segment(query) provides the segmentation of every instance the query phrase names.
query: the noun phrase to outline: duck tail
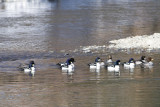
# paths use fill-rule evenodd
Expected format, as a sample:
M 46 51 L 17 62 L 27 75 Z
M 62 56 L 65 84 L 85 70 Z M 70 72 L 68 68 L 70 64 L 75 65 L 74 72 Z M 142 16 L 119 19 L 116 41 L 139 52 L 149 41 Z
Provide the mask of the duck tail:
M 62 64 L 58 63 L 56 65 L 60 66 Z
M 90 63 L 87 65 L 90 66 L 92 64 Z
M 25 70 L 23 69 L 28 67 L 24 64 L 20 64 L 17 68 L 22 71 Z

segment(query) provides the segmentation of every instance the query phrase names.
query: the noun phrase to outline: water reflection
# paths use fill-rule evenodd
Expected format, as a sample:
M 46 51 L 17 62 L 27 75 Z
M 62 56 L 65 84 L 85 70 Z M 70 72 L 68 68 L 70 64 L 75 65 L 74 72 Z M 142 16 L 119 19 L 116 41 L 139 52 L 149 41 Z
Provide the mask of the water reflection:
M 124 69 L 131 71 L 129 72 L 134 72 L 134 69 L 136 68 L 124 67 Z
M 116 71 L 115 73 L 114 71 L 114 75 L 117 77 L 120 77 L 120 71 Z
M 60 2 L 60 0 L 47 0 L 50 2 Z
M 42 13 L 49 9 L 48 7 L 52 6 L 54 4 L 49 4 L 48 2 L 39 0 L 31 0 L 33 1 L 24 0 L 22 1 L 17 0 L 13 1 L 4 1 L 6 2 L 0 5 L 1 7 L 2 5 L 1 9 L 4 10 L 0 13 L 2 14 L 3 11 L 3 17 L 23 17 L 21 16 L 29 14 L 33 14 L 37 15 Z M 41 10 L 41 11 L 39 10 L 40 8 Z
M 72 69 L 73 70 L 68 69 L 70 70 L 62 70 L 62 74 L 73 75 L 74 74 L 74 70 Z
M 66 76 L 67 76 L 67 81 L 72 83 L 74 80 L 74 73 L 75 73 L 74 69 L 70 70 L 71 69 L 67 70 L 62 70 L 62 74 Z
M 96 80 L 98 84 L 101 79 L 102 79 L 101 76 L 101 69 L 90 69 L 90 71 L 92 74 L 93 72 L 95 77 L 93 77 L 89 80 L 94 80 L 95 81 Z

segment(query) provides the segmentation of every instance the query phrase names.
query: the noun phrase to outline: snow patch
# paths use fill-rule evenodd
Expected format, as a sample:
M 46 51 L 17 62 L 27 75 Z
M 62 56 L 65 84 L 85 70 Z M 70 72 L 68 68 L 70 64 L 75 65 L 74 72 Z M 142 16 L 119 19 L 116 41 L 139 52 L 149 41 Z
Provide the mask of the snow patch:
M 106 49 L 106 46 L 105 45 L 101 46 L 94 45 L 92 46 L 87 46 L 81 47 L 81 50 L 85 53 L 90 53 L 92 51 L 98 50 L 102 50 Z
M 109 42 L 111 44 L 107 47 L 111 48 L 122 49 L 142 49 L 140 48 L 149 49 L 159 49 L 160 47 L 160 33 L 155 33 L 152 35 L 145 35 L 141 36 L 129 37 L 122 39 L 117 40 L 113 40 Z
M 100 45 L 84 46 L 80 46 L 80 49 L 76 49 L 71 52 L 75 52 L 92 53 L 109 53 L 107 52 L 111 53 L 120 52 L 135 53 L 138 54 L 136 53 L 149 52 L 160 52 L 160 33 L 154 33 L 153 35 L 149 35 L 135 36 L 125 38 L 116 40 L 109 41 L 109 45 L 105 44 L 107 45 Z

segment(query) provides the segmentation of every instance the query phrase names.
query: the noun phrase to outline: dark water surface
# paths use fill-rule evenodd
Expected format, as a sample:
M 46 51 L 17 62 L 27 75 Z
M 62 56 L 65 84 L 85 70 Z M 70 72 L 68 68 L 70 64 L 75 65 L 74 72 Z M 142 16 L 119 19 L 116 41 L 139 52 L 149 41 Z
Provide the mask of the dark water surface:
M 129 52 L 120 53 L 112 51 L 99 51 L 95 54 L 91 53 L 83 53 L 80 51 L 80 47 L 94 45 L 107 45 L 108 41 L 137 35 L 149 35 L 155 33 L 160 33 L 160 0 L 88 0 L 0 0 L 0 106 L 5 107 L 87 107 L 159 107 L 160 105 L 159 98 L 160 100 L 160 57 L 159 53 L 153 52 L 148 53 L 144 52 L 140 53 L 133 53 Z M 153 68 L 142 68 L 138 66 L 133 70 L 128 70 L 121 67 L 120 74 L 116 74 L 113 72 L 108 72 L 104 67 L 99 71 L 90 71 L 87 65 L 88 63 L 93 62 L 97 55 L 106 60 L 108 54 L 112 54 L 114 60 L 119 59 L 123 61 L 128 61 L 129 58 L 133 57 L 138 60 L 143 55 L 154 57 L 154 64 Z M 56 63 L 65 61 L 69 57 L 74 57 L 76 60 L 75 66 L 76 66 L 75 70 L 73 74 L 68 74 L 57 68 Z M 25 74 L 17 69 L 17 68 L 20 63 L 26 63 L 32 59 L 36 61 L 36 72 L 34 77 L 29 76 L 29 74 Z M 66 52 L 70 55 L 65 56 Z

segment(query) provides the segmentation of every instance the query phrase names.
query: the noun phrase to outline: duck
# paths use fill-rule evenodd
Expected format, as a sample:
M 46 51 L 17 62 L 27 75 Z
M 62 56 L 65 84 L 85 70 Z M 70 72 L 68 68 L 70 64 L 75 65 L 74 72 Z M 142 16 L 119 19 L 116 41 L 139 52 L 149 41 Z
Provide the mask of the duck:
M 107 60 L 106 63 L 106 64 L 110 64 L 113 63 L 112 57 L 113 56 L 109 55 Z
M 67 59 L 67 61 L 63 63 L 59 63 L 56 65 L 59 65 L 62 70 L 64 70 L 73 71 L 75 67 L 74 62 L 75 62 L 74 58 L 71 58 Z
M 142 64 L 146 62 L 146 56 L 141 56 L 141 59 L 136 61 L 135 62 L 136 65 L 138 65 Z
M 34 61 L 30 61 L 30 63 L 28 64 L 20 64 L 19 68 L 23 71 L 25 72 L 23 73 L 28 73 L 32 76 L 34 76 L 35 72 L 35 62 Z
M 105 64 L 100 57 L 98 57 L 95 59 L 95 63 L 99 62 L 97 63 L 99 63 L 101 67 L 105 65 Z
M 107 66 L 108 71 L 119 71 L 120 67 L 121 66 L 119 66 L 121 61 L 119 60 L 117 60 L 114 64 L 110 65 Z
M 146 67 L 152 67 L 153 66 L 153 62 L 151 61 L 155 60 L 151 57 L 148 57 L 146 62 L 142 64 Z
M 124 62 L 124 64 L 123 64 L 125 68 L 134 68 L 135 66 L 135 60 L 132 58 L 130 58 L 128 62 Z
M 94 60 L 96 61 L 93 63 L 88 64 L 91 70 L 92 69 L 100 69 L 101 67 L 105 65 L 103 61 L 102 61 L 100 57 L 98 57 Z
M 113 56 L 109 55 L 105 63 L 106 65 L 107 66 L 114 65 L 114 63 L 112 59 L 112 57 Z

